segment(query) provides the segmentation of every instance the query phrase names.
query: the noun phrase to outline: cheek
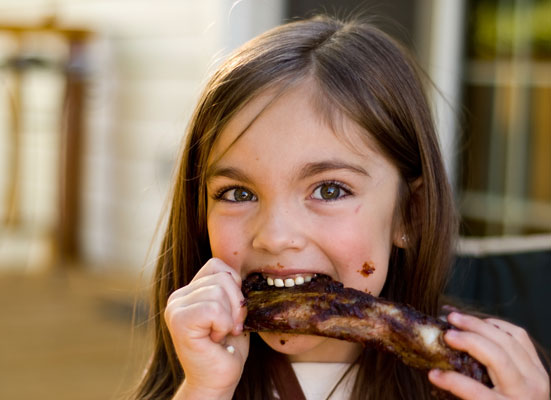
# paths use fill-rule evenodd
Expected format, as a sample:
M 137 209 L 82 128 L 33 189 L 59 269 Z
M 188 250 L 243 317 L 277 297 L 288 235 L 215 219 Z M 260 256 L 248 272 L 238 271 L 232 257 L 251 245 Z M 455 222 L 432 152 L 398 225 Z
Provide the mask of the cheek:
M 207 224 L 209 235 L 209 241 L 213 257 L 219 258 L 221 259 L 230 265 L 236 265 L 236 262 L 243 252 L 243 244 L 245 239 L 243 231 L 229 221 L 225 221 L 221 218 L 208 217 Z
M 337 240 L 333 237 L 326 240 L 326 248 L 331 248 L 332 257 L 338 269 L 339 277 L 345 285 L 376 295 L 380 293 L 386 279 L 392 243 L 391 235 L 387 225 L 372 223 L 358 224 L 357 222 L 347 224 L 347 229 L 342 231 Z
M 358 246 L 354 249 L 349 247 L 350 251 L 347 256 L 342 262 L 343 267 L 339 273 L 341 279 L 346 286 L 355 288 L 369 293 L 373 295 L 378 295 L 384 285 L 387 276 L 390 251 L 389 247 L 385 245 L 366 245 L 364 241 L 363 245 Z

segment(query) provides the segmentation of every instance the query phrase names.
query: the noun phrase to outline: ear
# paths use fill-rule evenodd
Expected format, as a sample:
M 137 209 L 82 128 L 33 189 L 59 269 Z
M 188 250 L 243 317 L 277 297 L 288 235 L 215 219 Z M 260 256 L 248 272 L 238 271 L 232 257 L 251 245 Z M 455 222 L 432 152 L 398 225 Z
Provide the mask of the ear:
M 399 248 L 405 248 L 409 247 L 412 240 L 408 233 L 419 225 L 417 220 L 419 214 L 417 210 L 422 201 L 420 201 L 422 194 L 423 181 L 421 177 L 419 177 L 412 182 L 407 184 L 407 191 L 409 192 L 408 201 L 404 206 L 408 213 L 407 219 L 410 221 L 411 226 L 407 227 L 404 225 L 408 222 L 404 221 L 405 216 L 400 212 L 399 218 L 400 219 L 394 232 L 393 239 L 393 245 Z M 398 199 L 398 201 L 402 201 L 402 199 Z
M 400 229 L 395 232 L 395 233 L 393 241 L 393 245 L 399 248 L 403 249 L 407 248 L 408 241 L 408 237 L 405 233 L 400 233 L 404 230 Z

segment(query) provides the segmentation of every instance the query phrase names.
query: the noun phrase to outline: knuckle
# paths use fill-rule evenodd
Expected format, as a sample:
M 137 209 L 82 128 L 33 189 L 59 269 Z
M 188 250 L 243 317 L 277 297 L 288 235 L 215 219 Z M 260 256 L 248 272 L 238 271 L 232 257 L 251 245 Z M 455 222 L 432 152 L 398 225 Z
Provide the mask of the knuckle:
M 182 326 L 183 323 L 185 319 L 185 313 L 180 309 L 174 309 L 171 307 L 167 307 L 164 312 L 164 319 L 166 324 L 169 328 L 177 326 Z
M 214 258 L 210 258 L 212 259 L 207 260 L 194 277 L 191 281 L 196 281 L 208 276 L 215 274 L 225 268 L 225 264 L 220 259 Z
M 173 301 L 169 302 L 168 302 L 163 312 L 163 315 L 166 323 L 167 322 L 168 323 L 174 315 L 175 313 L 175 308 L 176 308 Z
M 168 307 L 164 309 L 163 316 L 166 325 L 169 326 L 170 324 L 170 312 Z
M 233 317 L 234 323 L 244 323 L 247 313 L 246 309 L 240 308 L 240 309 L 234 312 Z
M 234 282 L 232 276 L 226 271 L 221 271 L 216 274 L 216 275 L 220 282 L 226 285 L 230 285 L 235 283 Z
M 223 316 L 227 313 L 226 312 L 223 306 L 218 302 L 214 301 L 211 301 L 207 303 L 208 312 L 213 316 L 218 318 Z
M 523 390 L 522 391 L 523 399 L 545 399 L 549 398 L 549 384 L 548 380 L 544 379 L 537 379 L 533 378 L 531 379 L 529 378 L 524 380 Z
M 511 361 L 508 355 L 503 351 L 497 351 L 493 356 L 493 362 L 496 367 L 507 365 L 510 365 Z
M 535 386 L 535 390 L 538 395 L 542 398 L 549 398 L 550 392 L 549 381 L 548 377 L 547 379 L 538 381 Z
M 210 285 L 209 289 L 211 293 L 212 297 L 218 300 L 223 300 L 226 296 L 225 290 L 223 288 L 220 284 L 215 284 L 211 286 Z
M 516 338 L 522 342 L 528 342 L 530 341 L 530 337 L 528 333 L 525 329 L 521 327 L 515 326 L 512 330 L 511 334 Z
M 217 285 L 221 291 L 224 296 L 242 296 L 241 291 L 237 285 L 233 277 L 229 273 L 225 272 L 221 272 L 217 274 Z
M 529 387 L 525 387 L 523 391 L 522 390 L 523 399 L 539 399 L 543 393 L 536 388 L 532 386 L 527 386 Z
M 217 258 L 211 258 L 205 263 L 205 267 L 206 265 L 214 271 L 221 271 L 226 269 L 227 267 L 226 265 L 221 259 Z
M 179 289 L 172 292 L 167 299 L 167 306 L 169 306 L 174 300 L 180 296 L 181 292 L 181 290 Z
M 214 257 L 207 260 L 207 261 L 204 265 L 204 267 L 208 267 L 210 268 L 214 267 L 218 265 L 220 261 L 218 258 L 214 258 Z

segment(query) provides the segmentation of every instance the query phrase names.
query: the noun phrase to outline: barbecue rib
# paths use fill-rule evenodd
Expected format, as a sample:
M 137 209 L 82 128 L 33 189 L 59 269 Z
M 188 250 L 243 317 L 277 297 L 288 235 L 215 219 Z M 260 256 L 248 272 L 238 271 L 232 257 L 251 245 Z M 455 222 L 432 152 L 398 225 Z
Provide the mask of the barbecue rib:
M 344 288 L 343 284 L 323 275 L 317 275 L 311 282 L 288 288 L 278 288 L 268 285 L 265 278 L 260 274 L 253 274 L 244 281 L 242 287 L 248 311 L 244 326 L 246 330 L 260 332 L 265 331 L 317 335 L 374 345 L 383 350 L 393 353 L 407 365 L 419 369 L 431 369 L 454 370 L 471 377 L 487 385 L 492 384 L 484 366 L 466 353 L 451 349 L 445 344 L 442 336 L 445 331 L 453 328 L 450 324 L 423 314 L 409 306 L 381 299 L 351 288 Z

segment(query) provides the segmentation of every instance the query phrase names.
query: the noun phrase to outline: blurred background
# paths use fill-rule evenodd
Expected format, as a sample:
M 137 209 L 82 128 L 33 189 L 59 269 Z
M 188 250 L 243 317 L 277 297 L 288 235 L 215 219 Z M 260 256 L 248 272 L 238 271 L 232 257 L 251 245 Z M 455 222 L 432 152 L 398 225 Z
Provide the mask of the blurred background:
M 458 266 L 448 292 L 469 304 L 526 326 L 548 353 L 551 346 L 551 194 L 551 2 L 543 0 L 394 0 L 383 1 L 225 0 L 0 0 L 0 399 L 117 399 L 129 392 L 143 370 L 149 347 L 147 327 L 147 294 L 157 246 L 155 234 L 169 190 L 174 164 L 189 116 L 208 74 L 232 49 L 261 32 L 290 19 L 322 12 L 344 16 L 356 13 L 376 17 L 378 25 L 407 45 L 438 89 L 429 89 L 448 172 L 462 218 L 462 238 L 458 247 Z

